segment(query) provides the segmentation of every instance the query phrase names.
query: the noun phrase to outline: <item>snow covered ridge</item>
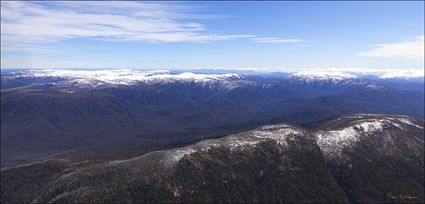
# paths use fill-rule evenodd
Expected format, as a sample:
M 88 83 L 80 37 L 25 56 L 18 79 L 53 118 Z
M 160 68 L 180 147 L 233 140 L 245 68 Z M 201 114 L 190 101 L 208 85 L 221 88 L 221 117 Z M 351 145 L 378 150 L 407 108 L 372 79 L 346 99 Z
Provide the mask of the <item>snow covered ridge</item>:
M 322 69 L 320 70 L 308 70 L 296 72 L 293 72 L 290 76 L 297 78 L 303 78 L 310 81 L 325 80 L 340 81 L 348 79 L 352 79 L 361 78 L 367 76 L 372 76 L 377 77 L 382 79 L 397 78 L 402 78 L 406 79 L 420 77 L 424 77 L 424 70 L 416 69 L 356 69 Z
M 401 133 L 398 131 L 408 131 L 409 126 L 424 130 L 424 124 L 419 124 L 411 118 L 402 115 L 390 116 L 375 114 L 359 114 L 338 119 L 333 122 L 344 122 L 340 127 L 332 127 L 331 129 L 311 130 L 301 128 L 285 124 L 269 125 L 263 126 L 253 130 L 230 135 L 222 138 L 205 140 L 199 142 L 185 147 L 151 153 L 127 160 L 121 160 L 111 161 L 110 164 L 117 164 L 140 159 L 150 154 L 157 154 L 162 156 L 160 162 L 166 167 L 171 167 L 185 157 L 191 156 L 196 153 L 207 153 L 219 150 L 223 150 L 233 152 L 238 152 L 257 147 L 260 143 L 271 140 L 276 142 L 282 148 L 288 148 L 288 141 L 293 141 L 298 137 L 312 136 L 316 139 L 316 143 L 327 160 L 340 159 L 343 155 L 343 150 L 353 147 L 357 143 L 369 135 L 382 139 L 383 143 L 390 144 L 394 144 L 393 136 Z M 394 131 L 396 129 L 400 130 Z
M 346 119 L 355 119 L 355 121 L 346 125 L 340 129 L 323 131 L 318 131 L 316 134 L 317 139 L 317 143 L 322 152 L 328 160 L 329 159 L 340 158 L 342 155 L 342 151 L 346 148 L 350 148 L 357 142 L 368 135 L 381 131 L 387 128 L 395 128 L 401 130 L 405 130 L 406 127 L 411 126 L 420 129 L 424 129 L 424 127 L 417 124 L 408 117 L 404 116 L 396 116 L 396 117 L 380 115 L 359 114 L 352 116 L 346 117 Z M 384 142 L 391 143 L 391 137 L 387 135 L 386 137 L 382 138 Z M 377 118 L 374 116 L 380 116 Z
M 214 148 L 218 148 L 220 147 L 225 148 L 231 151 L 241 151 L 247 148 L 254 147 L 260 143 L 269 140 L 274 140 L 279 144 L 283 146 L 287 146 L 287 141 L 299 136 L 305 133 L 303 129 L 297 128 L 289 125 L 281 124 L 279 125 L 272 125 L 264 126 L 254 130 L 250 131 L 227 136 L 221 139 L 217 139 L 205 140 L 189 146 L 173 150 L 167 151 L 164 161 L 166 165 L 170 165 L 174 164 L 180 160 L 184 157 L 192 154 L 196 152 L 207 152 Z
M 319 71 L 311 70 L 296 72 L 290 74 L 290 76 L 297 79 L 303 79 L 309 82 L 312 81 L 326 81 L 341 82 L 339 81 L 358 79 L 366 77 L 376 77 L 381 79 L 400 78 L 406 79 L 420 77 L 424 77 L 424 73 L 423 70 L 350 70 L 346 71 L 328 70 L 317 70 Z
M 218 148 L 224 148 L 231 151 L 242 151 L 248 148 L 254 147 L 267 140 L 273 140 L 284 148 L 288 146 L 288 141 L 296 138 L 305 136 L 308 134 L 313 134 L 319 147 L 326 159 L 337 159 L 341 157 L 344 149 L 350 148 L 364 137 L 379 132 L 384 131 L 389 128 L 394 128 L 403 131 L 408 127 L 412 126 L 423 130 L 423 126 L 418 125 L 408 117 L 402 116 L 390 117 L 392 116 L 358 114 L 360 115 L 356 115 L 347 117 L 339 120 L 354 120 L 345 124 L 341 127 L 328 130 L 310 131 L 285 124 L 271 125 L 266 125 L 251 131 L 230 135 L 220 139 L 205 140 L 183 148 L 174 149 L 166 152 L 165 156 L 163 160 L 166 166 L 172 165 L 176 163 L 186 156 L 189 156 L 197 152 L 208 152 L 213 149 Z M 387 143 L 392 143 L 391 134 L 377 134 Z
M 351 147 L 355 143 L 359 141 L 362 134 L 360 133 L 371 133 L 382 130 L 386 121 L 387 120 L 371 120 L 369 121 L 365 121 L 337 130 L 324 131 L 320 131 L 316 133 L 317 139 L 317 143 L 322 152 L 326 158 L 331 158 L 340 157 L 344 148 Z
M 241 78 L 243 76 L 236 74 L 196 74 L 188 72 L 177 74 L 172 74 L 167 70 L 142 71 L 134 70 L 89 70 L 56 70 L 53 69 L 49 70 L 32 70 L 18 75 L 21 77 L 55 77 L 68 79 L 70 81 L 80 85 L 91 85 L 95 84 L 99 85 L 103 83 L 117 85 L 132 85 L 140 82 L 147 83 L 163 83 L 181 81 L 191 81 L 199 83 L 217 82 L 224 80 Z
M 337 71 L 330 72 L 326 71 L 300 71 L 302 72 L 298 72 L 291 74 L 292 77 L 305 79 L 307 81 L 321 81 L 325 80 L 334 81 L 340 81 L 348 79 L 353 79 L 357 78 L 356 76 L 351 74 Z

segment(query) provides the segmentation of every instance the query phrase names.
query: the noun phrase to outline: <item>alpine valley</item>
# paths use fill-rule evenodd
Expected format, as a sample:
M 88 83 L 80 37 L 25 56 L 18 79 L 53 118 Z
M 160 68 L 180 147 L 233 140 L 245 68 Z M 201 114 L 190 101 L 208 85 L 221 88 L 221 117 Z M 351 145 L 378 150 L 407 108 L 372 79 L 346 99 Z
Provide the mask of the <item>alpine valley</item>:
M 264 73 L 250 71 L 240 72 L 213 70 L 171 71 L 163 70 L 150 71 L 132 70 L 43 70 L 6 69 L 1 71 L 1 203 L 141 203 L 181 202 L 186 203 L 348 203 L 424 203 L 424 73 L 395 72 L 311 71 Z

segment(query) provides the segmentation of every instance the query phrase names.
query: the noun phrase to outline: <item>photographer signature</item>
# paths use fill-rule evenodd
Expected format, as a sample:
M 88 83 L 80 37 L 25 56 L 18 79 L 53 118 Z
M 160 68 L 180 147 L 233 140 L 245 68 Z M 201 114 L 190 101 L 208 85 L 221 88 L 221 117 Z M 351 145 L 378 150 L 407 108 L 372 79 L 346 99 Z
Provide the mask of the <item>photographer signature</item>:
M 408 194 L 398 194 L 390 192 L 388 193 L 387 194 L 388 198 L 392 199 L 407 200 L 414 200 L 419 199 L 417 198 L 419 197 Z

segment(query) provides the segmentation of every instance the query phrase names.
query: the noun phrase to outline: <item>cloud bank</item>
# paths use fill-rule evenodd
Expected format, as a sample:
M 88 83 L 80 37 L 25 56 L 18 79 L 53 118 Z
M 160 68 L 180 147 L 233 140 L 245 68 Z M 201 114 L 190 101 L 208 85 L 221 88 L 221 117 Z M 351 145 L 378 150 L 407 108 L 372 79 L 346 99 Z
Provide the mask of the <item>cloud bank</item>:
M 415 40 L 395 43 L 372 45 L 377 48 L 370 51 L 358 54 L 360 56 L 371 57 L 375 57 L 395 59 L 424 59 L 424 35 L 420 36 L 417 36 Z

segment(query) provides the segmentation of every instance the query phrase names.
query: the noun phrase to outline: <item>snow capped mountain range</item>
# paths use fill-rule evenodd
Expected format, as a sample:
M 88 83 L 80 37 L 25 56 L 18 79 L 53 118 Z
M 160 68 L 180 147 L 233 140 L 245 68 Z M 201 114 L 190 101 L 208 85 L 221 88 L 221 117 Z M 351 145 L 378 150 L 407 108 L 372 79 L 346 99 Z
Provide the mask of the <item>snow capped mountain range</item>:
M 83 70 L 37 70 L 35 71 L 25 72 L 17 76 L 24 77 L 54 77 L 68 79 L 79 84 L 92 84 L 96 82 L 103 84 L 122 85 L 133 85 L 139 82 L 151 84 L 173 82 L 180 81 L 202 83 L 215 82 L 230 79 L 235 79 L 240 78 L 240 75 L 234 74 L 196 74 L 187 72 L 176 74 L 172 74 L 167 70 L 142 71 L 130 70 L 95 70 L 91 71 Z
M 107 70 L 77 70 L 55 69 L 49 69 L 47 70 L 33 70 L 18 72 L 12 77 L 52 77 L 63 78 L 77 81 L 79 83 L 90 83 L 90 81 L 99 81 L 105 83 L 112 84 L 131 85 L 137 82 L 152 83 L 157 83 L 181 81 L 191 81 L 201 83 L 207 82 L 239 79 L 243 78 L 246 74 L 236 74 L 236 72 L 225 74 L 204 74 L 188 72 L 174 73 L 167 70 L 160 70 L 146 71 L 125 69 Z M 423 77 L 424 75 L 423 70 L 349 70 L 345 71 L 331 70 L 305 70 L 303 71 L 293 72 L 289 73 L 289 77 L 299 79 L 303 79 L 309 81 L 341 81 L 349 79 L 358 79 L 367 76 L 372 76 L 384 79 L 389 78 L 406 78 Z
M 378 80 L 384 80 L 389 78 L 406 79 L 413 77 L 421 76 L 420 73 L 411 70 L 401 71 L 382 71 L 378 72 L 361 70 L 357 72 L 351 71 L 323 70 L 310 70 L 288 73 L 277 73 L 273 75 L 262 75 L 261 73 L 245 74 L 240 74 L 236 72 L 220 72 L 204 73 L 198 70 L 197 73 L 162 70 L 156 70 L 150 71 L 123 69 L 91 70 L 50 69 L 48 70 L 24 70 L 16 72 L 2 73 L 2 79 L 15 79 L 19 80 L 26 79 L 35 80 L 40 79 L 44 79 L 46 83 L 52 84 L 67 92 L 76 91 L 67 89 L 87 89 L 123 86 L 148 85 L 181 83 L 192 84 L 212 88 L 217 88 L 223 90 L 232 90 L 238 87 L 256 86 L 261 87 L 269 87 L 283 82 L 287 85 L 305 85 L 318 83 L 325 85 L 362 86 L 366 86 L 370 89 L 377 89 L 381 90 L 385 89 L 380 83 L 374 83 Z
M 51 158 L 55 160 L 2 169 L 2 192 L 16 197 L 2 196 L 2 200 L 18 201 L 29 190 L 20 188 L 27 183 L 36 187 L 28 202 L 104 202 L 108 201 L 131 202 L 199 202 L 214 198 L 225 198 L 216 202 L 284 202 L 291 193 L 298 191 L 299 200 L 288 200 L 288 202 L 306 202 L 305 197 L 315 199 L 324 195 L 322 202 L 331 202 L 336 190 L 340 191 L 334 202 L 344 199 L 356 203 L 371 203 L 362 199 L 372 192 L 361 192 L 358 198 L 344 198 L 355 189 L 381 189 L 381 198 L 370 201 L 385 200 L 388 192 L 400 192 L 411 187 L 408 191 L 420 196 L 423 191 L 423 149 L 424 140 L 423 103 L 423 82 L 417 79 L 385 80 L 384 76 L 340 71 L 310 71 L 257 75 L 195 72 L 122 70 L 31 70 L 14 72 L 2 72 L 1 80 L 2 124 L 2 158 L 2 165 L 11 166 Z M 277 188 L 285 190 L 262 200 Z M 66 161 L 55 158 L 71 158 Z M 182 200 L 196 198 L 203 200 Z
M 307 78 L 317 80 L 330 80 L 328 79 L 336 80 L 351 79 L 367 77 L 374 77 L 382 79 L 397 78 L 402 78 L 407 79 L 411 78 L 424 77 L 424 71 L 422 70 L 408 69 L 404 70 L 398 69 L 342 69 L 324 69 L 322 70 L 306 70 L 292 73 L 292 76 L 297 77 Z

